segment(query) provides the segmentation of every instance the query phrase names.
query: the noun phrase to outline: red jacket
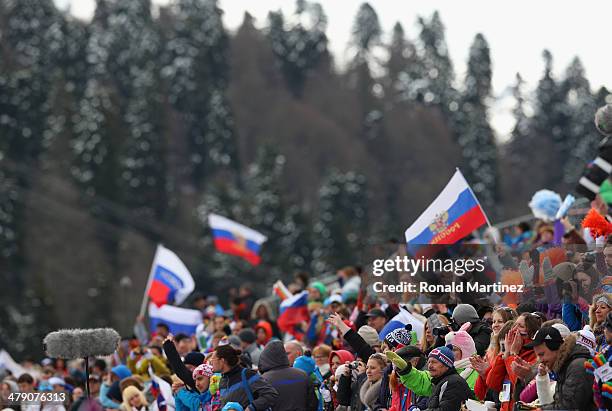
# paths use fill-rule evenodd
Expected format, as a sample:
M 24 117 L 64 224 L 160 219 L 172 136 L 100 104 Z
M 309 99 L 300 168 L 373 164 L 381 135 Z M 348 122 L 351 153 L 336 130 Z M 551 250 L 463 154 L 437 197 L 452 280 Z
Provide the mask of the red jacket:
M 495 360 L 487 375 L 486 382 L 486 387 L 496 391 L 501 392 L 505 380 L 509 380 L 511 384 L 510 397 L 510 401 L 502 403 L 501 411 L 512 411 L 514 404 L 514 389 L 517 383 L 518 377 L 512 370 L 511 366 L 517 356 L 509 356 L 505 359 L 503 358 L 503 354 L 499 353 Z M 520 352 L 518 356 L 530 364 L 534 364 L 537 358 L 533 350 L 524 348 Z

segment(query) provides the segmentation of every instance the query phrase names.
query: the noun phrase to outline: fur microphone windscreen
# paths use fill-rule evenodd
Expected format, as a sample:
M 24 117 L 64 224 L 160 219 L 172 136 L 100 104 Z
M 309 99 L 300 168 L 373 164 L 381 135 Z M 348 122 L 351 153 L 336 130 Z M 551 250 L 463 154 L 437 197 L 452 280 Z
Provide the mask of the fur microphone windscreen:
M 97 329 L 65 329 L 49 333 L 43 340 L 44 349 L 49 356 L 54 358 L 71 359 L 83 358 L 93 356 L 105 356 L 114 353 L 117 348 L 120 341 L 120 336 L 114 329 L 108 328 L 99 328 Z
M 600 107 L 597 111 L 595 115 L 595 124 L 600 133 L 607 136 L 612 135 L 612 104 L 607 104 L 607 105 Z

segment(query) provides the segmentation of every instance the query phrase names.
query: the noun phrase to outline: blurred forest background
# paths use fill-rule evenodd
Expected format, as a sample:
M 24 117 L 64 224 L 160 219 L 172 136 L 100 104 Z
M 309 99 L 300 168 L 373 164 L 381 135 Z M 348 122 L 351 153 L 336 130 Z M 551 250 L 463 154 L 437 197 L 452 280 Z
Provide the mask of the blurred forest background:
M 516 125 L 509 140 L 500 142 L 490 124 L 492 66 L 486 37 L 479 34 L 473 39 L 465 78 L 456 78 L 447 50 L 444 25 L 437 13 L 416 18 L 419 38 L 408 38 L 399 22 L 390 33 L 383 33 L 374 8 L 364 3 L 354 18 L 349 64 L 339 71 L 327 45 L 325 11 L 319 3 L 297 0 L 294 15 L 271 12 L 263 29 L 257 29 L 248 13 L 236 34 L 227 32 L 216 0 L 178 0 L 153 15 L 150 0 L 99 0 L 91 22 L 79 21 L 57 9 L 52 0 L 7 0 L 0 2 L 0 277 L 0 344 L 17 358 L 41 352 L 41 335 L 59 327 L 115 326 L 122 333 L 131 333 L 156 245 L 159 241 L 177 253 L 191 270 L 200 291 L 226 298 L 227 288 L 249 279 L 261 294 L 277 279 L 286 279 L 299 269 L 318 275 L 347 264 L 366 264 L 368 247 L 403 235 L 403 231 L 436 196 L 457 167 L 461 168 L 493 222 L 527 213 L 527 202 L 536 189 L 547 188 L 566 193 L 575 183 L 585 164 L 593 159 L 599 138 L 593 126 L 593 112 L 611 98 L 607 89 L 592 90 L 578 57 L 559 79 L 553 76 L 553 55 L 543 50 L 541 79 L 536 90 L 526 90 L 518 73 L 514 88 Z M 267 235 L 262 264 L 254 268 L 235 258 L 215 253 L 205 218 L 211 211 L 233 218 Z

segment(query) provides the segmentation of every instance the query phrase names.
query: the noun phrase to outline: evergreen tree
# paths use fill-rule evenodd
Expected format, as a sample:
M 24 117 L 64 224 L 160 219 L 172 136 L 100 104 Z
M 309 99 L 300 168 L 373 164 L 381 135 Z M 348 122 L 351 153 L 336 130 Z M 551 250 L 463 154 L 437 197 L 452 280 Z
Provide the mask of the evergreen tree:
M 289 88 L 294 97 L 298 98 L 302 97 L 303 90 L 307 79 L 311 71 L 315 69 L 327 52 L 327 37 L 325 33 L 327 26 L 327 18 L 320 4 L 308 2 L 304 0 L 297 0 L 296 4 L 295 21 L 288 25 L 281 11 L 268 13 L 269 24 L 268 37 L 279 66 Z
M 367 58 L 372 50 L 373 47 L 379 44 L 382 35 L 382 31 L 377 13 L 375 11 L 369 3 L 363 3 L 359 9 L 352 27 L 352 38 L 351 42 L 357 49 L 357 57 L 360 61 Z
M 458 109 L 457 93 L 453 87 L 454 78 L 455 76 L 453 66 L 449 54 L 447 44 L 445 38 L 445 28 L 437 11 L 436 10 L 429 21 L 419 17 L 419 24 L 421 28 L 419 37 L 422 48 L 420 52 L 423 63 L 423 87 L 419 94 L 423 95 L 423 101 L 427 104 L 432 104 L 440 106 L 444 113 L 448 114 Z
M 482 34 L 477 34 L 470 48 L 467 73 L 465 83 L 465 90 L 461 102 L 461 124 L 459 142 L 462 148 L 465 165 L 465 174 L 478 198 L 486 209 L 491 209 L 497 199 L 498 167 L 497 162 L 497 148 L 493 131 L 488 121 L 488 100 L 491 96 L 491 84 L 492 72 L 489 45 Z
M 563 152 L 567 154 L 568 159 L 564 164 L 564 180 L 570 187 L 575 184 L 580 177 L 586 165 L 595 158 L 600 137 L 593 123 L 593 117 L 597 107 L 595 98 L 591 92 L 590 85 L 585 76 L 584 68 L 579 58 L 575 57 L 567 69 L 561 86 L 561 90 L 565 96 L 566 107 L 569 112 L 569 127 L 563 130 L 564 138 Z
M 326 272 L 344 265 L 361 263 L 363 258 L 362 252 L 366 243 L 364 235 L 368 232 L 368 200 L 366 180 L 363 175 L 351 171 L 344 173 L 332 170 L 322 182 L 319 192 L 319 207 L 317 220 L 314 226 L 313 270 L 317 273 Z
M 416 95 L 420 86 L 418 81 L 422 78 L 423 72 L 423 68 L 420 60 L 417 55 L 417 51 L 415 45 L 405 37 L 405 33 L 401 24 L 398 21 L 394 26 L 391 41 L 388 47 L 388 51 L 389 57 L 386 63 L 386 73 L 385 96 L 394 100 L 398 98 L 401 100 L 416 100 Z
M 228 36 L 221 19 L 222 11 L 218 8 L 216 0 L 180 0 L 176 6 L 176 21 L 166 48 L 166 64 L 162 72 L 170 87 L 170 101 L 181 114 L 188 143 L 193 182 L 198 187 L 202 186 L 206 178 L 213 175 L 220 169 L 238 169 L 237 146 L 232 114 L 225 96 L 228 83 Z

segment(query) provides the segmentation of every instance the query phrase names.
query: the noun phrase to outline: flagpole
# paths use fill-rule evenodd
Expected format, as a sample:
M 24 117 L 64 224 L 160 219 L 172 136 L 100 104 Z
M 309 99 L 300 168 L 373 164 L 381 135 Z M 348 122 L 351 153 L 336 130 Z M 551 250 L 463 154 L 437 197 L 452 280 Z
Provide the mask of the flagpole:
M 493 228 L 487 215 L 484 209 L 481 205 L 477 197 L 473 191 L 470 185 L 467 181 L 458 167 L 456 167 L 456 171 L 458 171 L 466 182 L 469 190 L 472 195 L 475 199 L 485 218 L 487 224 L 489 228 Z
M 140 309 L 139 316 L 144 316 L 146 311 L 146 308 L 148 300 L 148 294 L 153 278 L 153 272 L 154 270 L 157 253 L 161 244 L 158 244 L 155 253 L 154 257 L 147 282 L 144 292 L 143 298 Z

